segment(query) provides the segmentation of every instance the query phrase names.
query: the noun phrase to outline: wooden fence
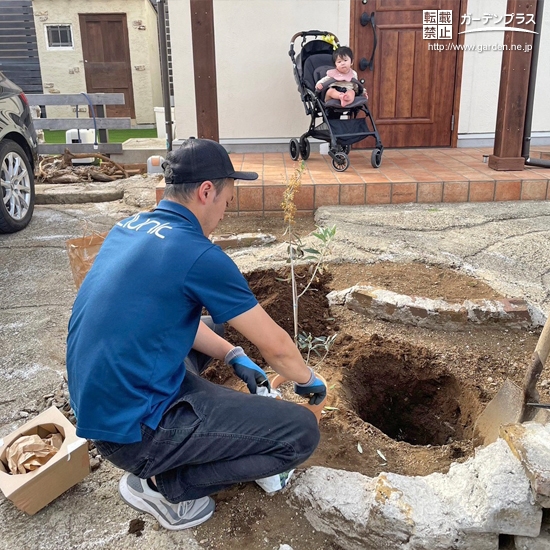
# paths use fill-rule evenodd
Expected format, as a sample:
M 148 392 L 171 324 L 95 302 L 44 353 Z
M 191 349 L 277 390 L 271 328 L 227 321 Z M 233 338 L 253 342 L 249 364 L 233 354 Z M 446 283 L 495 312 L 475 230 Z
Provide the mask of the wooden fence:
M 80 94 L 27 94 L 30 106 L 75 106 L 77 110 L 82 105 L 90 107 L 92 104 L 95 114 L 95 123 L 93 117 L 67 118 L 40 118 L 32 120 L 36 129 L 59 130 L 82 129 L 96 129 L 97 148 L 93 143 L 39 144 L 38 154 L 63 154 L 67 148 L 71 153 L 90 153 L 95 152 L 103 154 L 111 154 L 122 153 L 122 143 L 108 143 L 108 129 L 131 129 L 131 118 L 105 117 L 105 105 L 119 105 L 124 104 L 124 93 L 108 93 L 86 94 Z

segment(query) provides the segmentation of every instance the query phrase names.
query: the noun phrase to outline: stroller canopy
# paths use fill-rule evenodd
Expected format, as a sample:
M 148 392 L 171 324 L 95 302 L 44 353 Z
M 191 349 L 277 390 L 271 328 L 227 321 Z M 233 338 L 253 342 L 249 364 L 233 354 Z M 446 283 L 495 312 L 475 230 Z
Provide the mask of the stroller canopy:
M 322 67 L 333 68 L 334 66 L 332 55 L 334 50 L 332 44 L 322 40 L 315 40 L 306 43 L 300 52 L 296 57 L 296 63 L 298 75 L 302 82 L 297 84 L 302 84 L 313 91 L 318 78 L 315 78 L 315 71 Z

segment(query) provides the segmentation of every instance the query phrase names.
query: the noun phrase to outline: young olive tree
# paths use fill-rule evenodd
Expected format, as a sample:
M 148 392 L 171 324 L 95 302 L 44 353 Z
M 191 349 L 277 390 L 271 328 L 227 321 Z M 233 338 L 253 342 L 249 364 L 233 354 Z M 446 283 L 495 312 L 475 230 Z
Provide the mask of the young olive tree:
M 292 297 L 294 332 L 294 340 L 299 349 L 307 351 L 307 363 L 311 355 L 311 351 L 320 356 L 319 350 L 324 349 L 325 353 L 321 361 L 325 358 L 336 336 L 326 337 L 314 337 L 310 334 L 303 333 L 299 334 L 298 322 L 299 314 L 299 300 L 309 289 L 318 273 L 322 272 L 324 262 L 329 251 L 336 232 L 336 226 L 329 228 L 318 227 L 312 235 L 318 240 L 318 247 L 305 247 L 300 236 L 297 232 L 295 226 L 295 220 L 297 209 L 295 202 L 295 196 L 300 190 L 302 176 L 305 170 L 305 165 L 303 161 L 289 179 L 283 195 L 283 201 L 281 205 L 284 212 L 284 220 L 286 224 L 285 233 L 287 240 L 287 262 L 290 267 L 290 280 L 292 292 Z M 307 281 L 302 291 L 298 292 L 296 273 L 297 262 L 311 262 Z

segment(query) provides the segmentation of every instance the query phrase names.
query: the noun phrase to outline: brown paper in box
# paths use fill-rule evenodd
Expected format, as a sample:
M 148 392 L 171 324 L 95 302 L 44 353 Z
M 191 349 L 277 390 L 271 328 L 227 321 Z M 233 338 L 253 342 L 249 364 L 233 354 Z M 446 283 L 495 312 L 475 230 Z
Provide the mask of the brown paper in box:
M 61 446 L 63 441 L 63 436 L 59 433 L 53 433 L 43 438 L 36 434 L 21 436 L 13 442 L 7 449 L 6 455 L 9 467 L 9 471 L 12 475 L 23 474 L 33 471 L 47 463 L 57 452 Z
M 37 512 L 68 489 L 86 477 L 90 470 L 87 440 L 77 436 L 75 428 L 57 408 L 52 406 L 48 409 L 10 434 L 0 438 L 0 488 L 3 494 L 14 503 L 16 507 L 31 515 Z M 60 434 L 63 439 L 62 445 L 56 454 L 43 465 L 33 471 L 22 474 L 13 475 L 9 473 L 7 459 L 7 448 L 22 435 L 37 435 L 43 439 L 51 434 Z

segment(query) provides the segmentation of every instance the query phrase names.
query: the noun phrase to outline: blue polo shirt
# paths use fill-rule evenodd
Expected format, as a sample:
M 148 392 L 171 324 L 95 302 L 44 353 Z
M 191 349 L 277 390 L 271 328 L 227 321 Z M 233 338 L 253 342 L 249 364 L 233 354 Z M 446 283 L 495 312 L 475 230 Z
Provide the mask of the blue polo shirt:
M 74 303 L 69 325 L 67 344 L 67 370 L 71 403 L 77 418 L 77 434 L 82 437 L 121 443 L 133 443 L 141 440 L 140 422 L 155 430 L 162 415 L 177 394 L 185 375 L 184 359 L 192 347 L 204 306 L 216 323 L 223 323 L 253 308 L 257 302 L 246 281 L 233 261 L 204 235 L 197 219 L 191 211 L 176 202 L 162 200 L 154 212 L 144 212 L 117 223 L 107 236 L 91 269 L 85 278 Z

